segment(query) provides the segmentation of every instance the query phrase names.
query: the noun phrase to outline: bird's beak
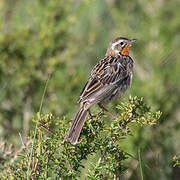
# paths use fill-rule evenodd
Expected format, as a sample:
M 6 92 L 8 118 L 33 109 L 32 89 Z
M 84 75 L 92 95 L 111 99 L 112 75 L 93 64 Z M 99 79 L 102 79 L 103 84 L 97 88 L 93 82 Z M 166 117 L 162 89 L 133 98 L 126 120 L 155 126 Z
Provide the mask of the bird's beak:
M 136 40 L 137 39 L 131 39 L 126 43 L 130 44 L 134 43 Z

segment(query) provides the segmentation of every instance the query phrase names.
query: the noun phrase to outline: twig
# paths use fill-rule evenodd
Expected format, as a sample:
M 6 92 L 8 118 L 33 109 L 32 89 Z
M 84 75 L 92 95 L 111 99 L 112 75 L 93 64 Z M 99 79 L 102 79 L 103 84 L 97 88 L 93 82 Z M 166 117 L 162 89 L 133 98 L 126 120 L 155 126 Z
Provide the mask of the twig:
M 28 158 L 29 157 L 29 153 L 27 148 L 24 142 L 23 141 L 22 137 L 20 132 L 19 131 L 19 135 L 22 145 L 23 149 L 27 157 Z M 27 159 L 27 160 L 28 160 L 28 159 Z
M 24 150 L 25 149 L 26 151 L 26 147 L 24 143 L 20 132 L 19 131 L 19 136 Z
M 99 164 L 101 163 L 104 156 L 106 152 L 105 150 L 101 155 L 98 161 L 98 165 Z

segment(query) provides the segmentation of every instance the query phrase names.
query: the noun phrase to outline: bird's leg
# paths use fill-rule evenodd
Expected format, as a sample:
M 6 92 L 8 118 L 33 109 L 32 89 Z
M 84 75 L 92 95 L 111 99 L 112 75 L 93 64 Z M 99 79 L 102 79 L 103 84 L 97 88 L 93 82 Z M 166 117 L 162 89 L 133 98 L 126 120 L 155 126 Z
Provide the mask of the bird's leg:
M 90 110 L 91 109 L 88 109 L 88 114 L 89 112 L 90 119 L 97 118 L 99 115 L 99 113 L 94 115 L 93 116 Z
M 112 113 L 106 109 L 103 105 L 99 103 L 98 106 L 99 106 L 101 110 L 105 112 L 113 118 L 117 118 L 118 116 Z
M 88 112 L 91 120 L 92 118 L 93 120 L 93 116 L 89 108 L 88 110 Z

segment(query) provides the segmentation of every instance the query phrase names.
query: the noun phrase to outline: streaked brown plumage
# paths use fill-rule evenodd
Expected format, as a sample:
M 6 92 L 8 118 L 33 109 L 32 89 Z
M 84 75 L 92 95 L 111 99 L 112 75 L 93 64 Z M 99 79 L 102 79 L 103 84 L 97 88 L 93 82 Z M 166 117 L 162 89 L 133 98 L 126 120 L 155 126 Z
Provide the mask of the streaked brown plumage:
M 72 144 L 76 144 L 80 135 L 83 126 L 86 120 L 86 117 L 89 110 L 93 105 L 97 104 L 101 107 L 104 107 L 101 105 L 118 97 L 121 97 L 130 86 L 132 81 L 133 73 L 133 61 L 129 55 L 129 48 L 134 41 L 135 43 L 135 39 L 130 39 L 119 37 L 110 43 L 109 47 L 106 53 L 105 58 L 101 59 L 94 67 L 91 72 L 90 76 L 82 91 L 78 100 L 78 103 L 80 103 L 80 109 L 76 115 L 76 116 L 63 141 L 68 141 L 72 143 Z

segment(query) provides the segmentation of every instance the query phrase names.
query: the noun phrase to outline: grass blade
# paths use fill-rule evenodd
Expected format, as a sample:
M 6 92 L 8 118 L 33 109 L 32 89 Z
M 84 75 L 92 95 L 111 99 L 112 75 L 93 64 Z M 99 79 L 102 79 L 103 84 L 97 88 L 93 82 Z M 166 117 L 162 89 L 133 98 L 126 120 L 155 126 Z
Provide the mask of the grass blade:
M 33 138 L 33 142 L 31 148 L 29 160 L 27 174 L 27 180 L 31 179 L 30 178 L 30 168 L 32 160 L 33 148 L 34 148 L 35 140 L 36 137 L 38 124 L 36 123 L 34 134 Z M 51 75 L 49 74 L 48 78 L 46 82 L 45 86 L 41 100 L 38 114 L 40 115 L 42 110 L 42 107 L 45 95 L 47 88 L 50 78 Z
M 144 180 L 144 178 L 142 166 L 141 154 L 140 147 L 138 150 L 138 156 L 139 166 L 141 178 L 141 180 Z

